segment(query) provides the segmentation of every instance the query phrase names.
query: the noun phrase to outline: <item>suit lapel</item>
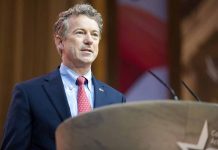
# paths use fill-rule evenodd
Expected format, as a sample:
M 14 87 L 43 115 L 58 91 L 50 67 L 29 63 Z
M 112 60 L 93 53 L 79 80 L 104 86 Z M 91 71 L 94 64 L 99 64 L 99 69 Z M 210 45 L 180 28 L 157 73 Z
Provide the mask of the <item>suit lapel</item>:
M 62 120 L 64 120 L 72 115 L 70 115 L 70 110 L 65 93 L 63 85 L 60 74 L 58 68 L 56 71 L 50 74 L 50 77 L 49 75 L 47 79 L 46 77 L 46 81 L 43 86 L 44 86 L 45 90 L 47 93 L 49 97 L 52 104 L 56 110 Z
M 104 85 L 97 80 L 93 77 L 92 79 L 94 87 L 94 100 L 95 98 L 94 102 L 94 106 L 95 108 L 98 107 L 103 106 L 109 104 L 109 102 L 107 100 L 106 94 L 107 94 L 105 90 L 105 89 Z

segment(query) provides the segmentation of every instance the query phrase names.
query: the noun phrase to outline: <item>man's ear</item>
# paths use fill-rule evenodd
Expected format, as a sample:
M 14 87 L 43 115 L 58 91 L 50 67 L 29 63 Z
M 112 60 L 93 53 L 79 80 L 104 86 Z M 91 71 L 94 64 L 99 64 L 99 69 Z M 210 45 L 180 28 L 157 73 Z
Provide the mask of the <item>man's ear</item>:
M 55 44 L 59 52 L 61 52 L 64 48 L 63 42 L 63 38 L 58 35 L 54 35 Z

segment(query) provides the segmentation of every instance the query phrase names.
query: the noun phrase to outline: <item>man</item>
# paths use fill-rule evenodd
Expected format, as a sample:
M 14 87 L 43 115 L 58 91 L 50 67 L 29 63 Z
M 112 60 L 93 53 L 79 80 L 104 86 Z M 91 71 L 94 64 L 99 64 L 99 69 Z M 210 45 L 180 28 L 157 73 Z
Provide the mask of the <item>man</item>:
M 54 26 L 54 35 L 55 43 L 62 60 L 60 68 L 46 75 L 16 85 L 13 94 L 12 102 L 9 111 L 5 127 L 3 140 L 1 149 L 18 150 L 28 150 L 37 149 L 50 150 L 55 149 L 55 130 L 60 123 L 69 117 L 77 116 L 80 113 L 87 112 L 94 108 L 111 104 L 125 102 L 125 99 L 123 95 L 114 89 L 103 83 L 95 79 L 91 72 L 91 66 L 98 54 L 98 47 L 102 29 L 102 19 L 100 14 L 91 6 L 87 4 L 79 4 L 59 14 L 59 18 Z

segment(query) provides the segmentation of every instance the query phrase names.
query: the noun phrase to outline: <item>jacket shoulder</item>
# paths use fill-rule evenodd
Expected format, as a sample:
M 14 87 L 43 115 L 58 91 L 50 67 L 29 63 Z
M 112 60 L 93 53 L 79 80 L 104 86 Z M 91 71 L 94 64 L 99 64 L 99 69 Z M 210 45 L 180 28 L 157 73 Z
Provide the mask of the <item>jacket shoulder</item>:
M 35 77 L 31 79 L 20 82 L 15 85 L 15 87 L 17 87 L 21 86 L 21 87 L 25 86 L 30 87 L 28 86 L 33 86 L 40 85 L 47 80 L 50 80 L 58 77 L 58 76 L 60 77 L 59 69 L 57 69 L 53 71 L 43 75 Z

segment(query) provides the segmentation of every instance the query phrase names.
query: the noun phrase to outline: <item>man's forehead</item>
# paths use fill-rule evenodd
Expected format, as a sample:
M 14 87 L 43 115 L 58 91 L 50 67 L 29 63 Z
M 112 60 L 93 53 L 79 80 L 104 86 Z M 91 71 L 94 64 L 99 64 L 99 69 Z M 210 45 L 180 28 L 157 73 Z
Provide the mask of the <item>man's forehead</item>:
M 80 27 L 91 28 L 96 30 L 99 31 L 99 27 L 97 22 L 92 18 L 89 17 L 85 15 L 80 15 L 76 16 L 71 16 L 73 17 L 69 18 L 69 22 L 72 28 L 73 27 Z

